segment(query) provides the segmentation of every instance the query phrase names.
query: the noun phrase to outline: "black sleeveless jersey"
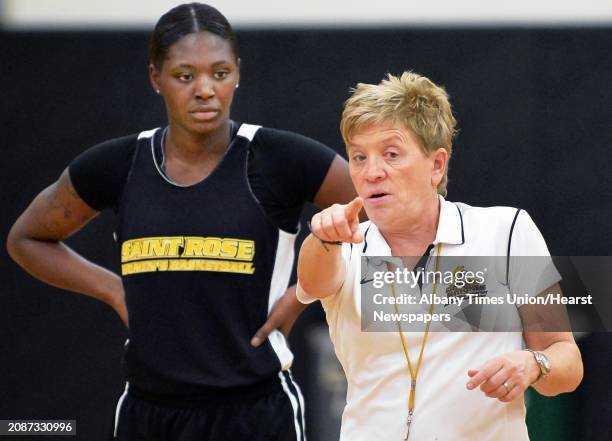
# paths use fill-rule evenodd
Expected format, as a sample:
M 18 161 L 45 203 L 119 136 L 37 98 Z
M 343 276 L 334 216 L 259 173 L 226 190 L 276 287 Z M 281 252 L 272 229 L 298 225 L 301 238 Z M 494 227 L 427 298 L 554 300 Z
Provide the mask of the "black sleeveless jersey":
M 270 221 L 252 191 L 247 176 L 247 160 L 250 143 L 259 127 L 243 124 L 217 168 L 204 180 L 191 186 L 180 186 L 169 181 L 154 159 L 155 144 L 160 142 L 163 130 L 157 129 L 139 134 L 132 164 L 119 202 L 117 236 L 130 325 L 124 360 L 128 382 L 142 390 L 164 394 L 198 395 L 219 389 L 249 387 L 277 376 L 279 371 L 291 365 L 293 357 L 282 334 L 276 330 L 260 348 L 250 346 L 250 338 L 264 322 L 273 304 L 287 289 L 293 261 L 295 235 L 281 230 Z

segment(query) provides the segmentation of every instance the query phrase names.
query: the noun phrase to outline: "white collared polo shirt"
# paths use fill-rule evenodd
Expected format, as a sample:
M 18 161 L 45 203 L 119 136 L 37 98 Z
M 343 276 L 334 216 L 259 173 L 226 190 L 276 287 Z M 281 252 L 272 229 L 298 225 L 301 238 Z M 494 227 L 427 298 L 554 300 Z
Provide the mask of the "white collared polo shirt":
M 337 294 L 321 299 L 335 352 L 345 372 L 348 385 L 346 403 L 342 418 L 341 441 L 376 441 L 401 440 L 405 434 L 410 378 L 399 332 L 362 332 L 361 301 L 361 256 L 391 256 L 390 248 L 375 224 L 368 221 L 359 226 L 366 232 L 364 242 L 357 244 L 343 244 L 342 254 L 347 268 L 345 282 Z M 508 404 L 486 397 L 479 389 L 467 390 L 468 370 L 478 368 L 490 359 L 508 352 L 521 350 L 523 343 L 522 332 L 430 332 L 417 381 L 415 410 L 410 432 L 410 441 L 525 441 L 529 439 L 525 422 L 526 413 L 523 396 Z M 441 197 L 439 222 L 430 261 L 441 243 L 441 256 L 548 256 L 549 252 L 541 233 L 525 211 L 507 207 L 480 208 L 447 201 Z M 509 282 L 525 287 L 534 282 L 523 279 L 521 265 L 508 264 L 507 270 L 490 275 L 487 282 L 490 286 L 497 283 L 506 290 Z M 424 332 L 411 332 L 404 327 L 404 334 L 413 368 L 417 361 Z M 544 290 L 561 279 L 554 270 L 530 290 Z M 298 286 L 298 298 L 306 304 L 313 300 Z

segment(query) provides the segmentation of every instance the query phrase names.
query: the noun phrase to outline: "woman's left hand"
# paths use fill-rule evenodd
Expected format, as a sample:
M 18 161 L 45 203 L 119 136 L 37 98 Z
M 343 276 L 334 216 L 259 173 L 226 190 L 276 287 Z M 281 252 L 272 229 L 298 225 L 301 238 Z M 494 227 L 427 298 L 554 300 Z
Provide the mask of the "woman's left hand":
M 308 306 L 301 303 L 297 298 L 295 293 L 296 285 L 291 285 L 281 298 L 276 303 L 271 310 L 265 323 L 259 329 L 253 337 L 250 344 L 255 347 L 259 347 L 268 337 L 274 330 L 280 330 L 287 339 L 296 320 L 302 312 Z
M 477 369 L 470 369 L 467 376 L 471 377 L 467 384 L 467 389 L 472 390 L 479 386 L 481 391 L 488 397 L 497 399 L 503 402 L 510 402 L 521 396 L 524 392 L 538 377 L 540 373 L 539 367 L 531 353 L 527 351 L 517 351 L 504 354 L 488 361 Z

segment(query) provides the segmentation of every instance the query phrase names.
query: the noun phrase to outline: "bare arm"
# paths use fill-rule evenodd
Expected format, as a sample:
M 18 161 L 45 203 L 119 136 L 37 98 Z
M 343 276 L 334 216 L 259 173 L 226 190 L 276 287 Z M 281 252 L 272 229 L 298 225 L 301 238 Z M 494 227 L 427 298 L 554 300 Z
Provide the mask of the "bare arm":
M 541 394 L 547 396 L 554 396 L 561 393 L 574 391 L 582 381 L 583 375 L 583 366 L 580 352 L 575 342 L 571 332 L 549 332 L 524 330 L 523 335 L 527 348 L 543 353 L 551 361 L 551 372 L 534 385 L 540 374 L 540 368 L 533 355 L 526 351 L 518 351 L 507 353 L 488 361 L 478 369 L 471 369 L 467 375 L 472 378 L 468 381 L 468 389 L 473 389 L 478 386 L 488 396 L 506 402 L 512 401 L 521 395 L 531 385 Z M 555 308 L 539 309 L 537 313 L 535 307 L 525 306 L 520 309 L 522 319 L 527 318 L 527 323 L 536 323 L 536 319 L 528 319 L 537 315 L 547 315 L 544 322 L 549 328 L 553 326 L 555 321 L 563 319 L 562 312 Z M 560 287 L 556 283 L 544 292 L 560 292 Z M 569 329 L 569 322 L 556 323 L 562 329 Z
M 581 355 L 571 332 L 525 332 L 524 337 L 528 348 L 544 353 L 550 361 L 552 368 L 550 373 L 544 378 L 533 386 L 540 394 L 547 396 L 554 396 L 566 392 L 571 392 L 576 389 L 582 380 L 583 376 L 583 365 Z M 532 355 L 533 364 L 536 362 Z
M 345 277 L 345 267 L 341 253 L 340 245 L 325 244 L 321 241 L 335 242 L 360 243 L 363 239 L 363 234 L 359 229 L 359 223 L 358 214 L 363 206 L 363 200 L 358 197 L 346 205 L 335 204 L 312 217 L 312 232 L 305 240 L 301 247 L 298 262 L 298 278 L 302 289 L 310 296 L 320 298 L 328 297 L 338 291 Z
M 250 344 L 255 347 L 260 346 L 271 333 L 277 329 L 281 331 L 284 336 L 288 338 L 291 330 L 295 322 L 306 306 L 298 301 L 295 293 L 296 285 L 291 285 L 286 291 L 280 299 L 276 303 L 272 309 L 266 321 L 253 337 Z
M 336 155 L 325 180 L 315 199 L 315 204 L 324 210 L 313 217 L 311 223 L 314 234 L 321 239 L 329 241 L 352 242 L 353 232 L 357 232 L 360 212 L 362 219 L 366 219 L 364 210 L 360 210 L 363 203 L 354 205 L 350 213 L 346 213 L 346 208 L 355 201 L 356 193 L 349 174 L 347 161 Z M 298 262 L 298 277 L 302 289 L 310 296 L 320 298 L 326 297 L 335 293 L 341 285 L 345 275 L 345 270 L 341 255 L 341 247 L 332 245 L 322 246 L 321 241 L 311 234 L 305 240 L 301 247 Z
M 328 286 L 320 286 L 319 279 L 327 281 L 326 277 L 331 276 L 331 285 L 339 287 L 344 277 L 340 246 L 327 246 L 327 252 L 320 242 L 310 234 L 302 244 L 298 266 L 298 277 L 302 288 L 308 293 L 315 297 L 323 297 L 334 292 L 328 292 Z M 341 156 L 337 155 L 330 166 L 327 175 L 314 200 L 315 205 L 323 211 L 314 216 L 310 224 L 313 230 L 320 225 L 319 220 L 327 217 L 327 213 L 334 211 L 343 204 L 347 204 L 357 196 L 348 171 L 348 163 Z M 321 288 L 326 295 L 319 295 L 309 292 L 309 288 L 319 292 Z M 321 267 L 320 273 L 315 274 L 315 267 Z M 338 283 L 334 283 L 336 278 L 340 279 Z M 317 288 L 312 288 L 313 284 Z
M 311 227 L 317 236 L 325 240 L 336 241 L 348 240 L 347 232 L 348 222 L 344 217 L 343 207 L 356 197 L 356 192 L 349 175 L 348 164 L 342 157 L 336 156 L 330 167 L 328 174 L 315 199 L 315 205 L 324 210 L 312 218 Z M 312 297 L 322 298 L 335 293 L 340 286 L 344 277 L 344 266 L 341 259 L 341 246 L 322 246 L 321 242 L 310 234 L 304 241 L 300 250 L 298 265 L 298 277 L 302 289 Z M 345 222 L 344 229 L 345 237 L 340 238 L 337 231 L 325 233 L 322 222 L 333 224 L 333 216 L 337 217 L 339 222 Z M 364 209 L 359 211 L 365 213 Z
M 525 305 L 519 309 L 523 326 L 523 334 L 526 345 L 530 349 L 544 353 L 551 362 L 552 368 L 551 373 L 533 386 L 541 395 L 552 396 L 565 392 L 570 392 L 576 389 L 583 377 L 583 366 L 580 352 L 570 331 L 571 327 L 567 311 L 564 305 Z M 549 293 L 556 294 L 561 292 L 561 288 L 558 283 L 541 292 L 540 296 L 544 297 Z
M 119 276 L 83 258 L 61 242 L 72 235 L 99 213 L 90 207 L 79 197 L 71 183 L 67 168 L 57 181 L 42 191 L 15 222 L 8 235 L 7 248 L 10 256 L 31 275 L 53 286 L 91 296 L 108 304 L 119 314 L 123 322 L 127 325 L 128 321 L 122 284 Z

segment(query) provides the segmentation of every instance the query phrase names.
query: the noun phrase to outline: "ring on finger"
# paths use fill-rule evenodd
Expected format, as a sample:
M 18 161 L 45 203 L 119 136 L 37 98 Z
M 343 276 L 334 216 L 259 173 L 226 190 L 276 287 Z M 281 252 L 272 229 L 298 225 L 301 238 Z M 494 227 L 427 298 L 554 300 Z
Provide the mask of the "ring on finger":
M 502 385 L 504 388 L 506 392 L 507 395 L 510 391 L 510 386 L 509 388 L 508 382 L 504 382 Z

